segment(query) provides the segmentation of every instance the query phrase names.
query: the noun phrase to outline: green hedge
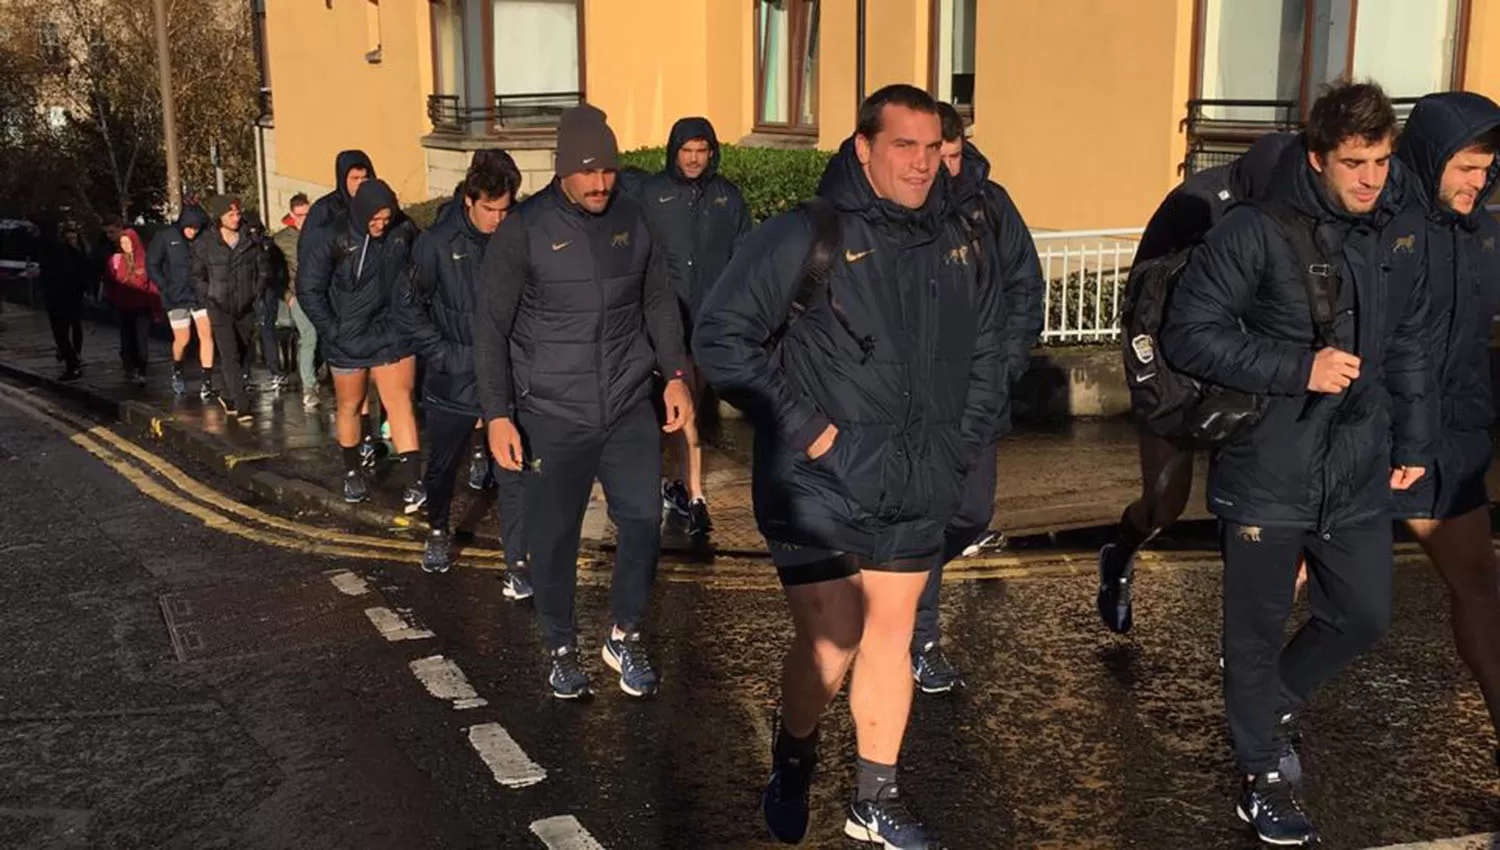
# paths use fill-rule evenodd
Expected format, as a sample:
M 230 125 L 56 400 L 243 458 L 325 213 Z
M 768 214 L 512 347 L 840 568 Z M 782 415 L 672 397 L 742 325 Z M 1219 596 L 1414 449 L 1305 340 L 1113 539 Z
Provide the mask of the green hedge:
M 451 195 L 431 199 L 414 205 L 403 207 L 403 212 L 410 218 L 423 230 L 429 229 L 434 222 L 439 206 L 451 199 Z
M 744 147 L 724 144 L 721 153 L 720 173 L 741 189 L 755 221 L 759 222 L 785 211 L 813 195 L 831 153 L 817 150 L 788 150 Z M 633 166 L 649 172 L 661 172 L 665 163 L 665 148 L 656 147 L 629 151 L 621 154 L 621 167 Z

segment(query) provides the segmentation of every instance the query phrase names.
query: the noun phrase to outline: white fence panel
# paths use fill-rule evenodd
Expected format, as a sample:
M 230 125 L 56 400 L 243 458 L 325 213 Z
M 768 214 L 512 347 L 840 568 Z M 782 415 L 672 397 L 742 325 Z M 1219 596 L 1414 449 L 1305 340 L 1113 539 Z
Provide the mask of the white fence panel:
M 1143 229 L 1138 227 L 1084 231 L 1033 232 L 1033 236 L 1045 279 L 1043 344 L 1101 343 L 1117 340 L 1119 336 L 1119 314 L 1132 261 Z

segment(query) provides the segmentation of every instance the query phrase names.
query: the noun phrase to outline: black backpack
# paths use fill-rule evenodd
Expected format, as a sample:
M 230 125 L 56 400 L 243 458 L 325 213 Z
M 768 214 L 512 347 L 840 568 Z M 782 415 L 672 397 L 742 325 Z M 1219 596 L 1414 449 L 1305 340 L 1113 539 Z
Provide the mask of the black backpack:
M 1134 265 L 1130 273 L 1122 315 L 1124 368 L 1136 419 L 1151 433 L 1191 446 L 1211 448 L 1227 444 L 1253 429 L 1264 416 L 1265 398 L 1203 381 L 1173 369 L 1161 352 L 1158 339 L 1172 294 L 1198 244 L 1167 255 Z M 1290 242 L 1304 275 L 1319 348 L 1333 344 L 1333 321 L 1339 285 L 1332 266 L 1325 261 L 1312 239 L 1312 222 L 1281 202 L 1268 202 L 1257 205 L 1278 224 Z
M 831 313 L 840 326 L 858 343 L 862 353 L 862 363 L 868 361 L 875 350 L 875 337 L 856 332 L 829 284 L 834 263 L 842 245 L 842 234 L 837 211 L 829 201 L 819 196 L 800 202 L 799 207 L 805 212 L 813 226 L 813 239 L 799 273 L 798 289 L 788 315 L 767 341 L 766 347 L 773 350 L 784 338 L 793 325 L 803 317 L 820 298 L 826 295 Z M 959 216 L 978 269 L 977 280 L 987 281 L 985 254 L 980 236 L 981 219 L 990 217 L 987 203 L 985 215 Z

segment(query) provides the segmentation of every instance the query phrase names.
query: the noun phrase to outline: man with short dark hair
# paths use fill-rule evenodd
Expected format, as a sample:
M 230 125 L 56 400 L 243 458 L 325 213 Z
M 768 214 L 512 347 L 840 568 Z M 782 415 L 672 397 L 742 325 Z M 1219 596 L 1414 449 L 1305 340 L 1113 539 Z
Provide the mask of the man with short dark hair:
M 304 411 L 318 410 L 320 404 L 317 359 L 318 336 L 315 327 L 302 308 L 296 296 L 296 284 L 301 233 L 309 214 L 310 204 L 307 195 L 297 192 L 289 201 L 289 212 L 282 220 L 283 228 L 272 237 L 282 260 L 286 290 L 285 296 L 297 334 L 297 361 Z
M 1235 208 L 1208 235 L 1174 290 L 1160 337 L 1164 355 L 1177 369 L 1209 383 L 1265 397 L 1263 419 L 1246 435 L 1222 447 L 1210 474 L 1208 506 L 1222 520 L 1225 700 L 1242 786 L 1237 812 L 1268 843 L 1301 845 L 1318 839 L 1296 793 L 1301 771 L 1296 751 L 1294 714 L 1320 686 L 1378 640 L 1390 625 L 1393 562 L 1391 491 L 1409 489 L 1431 465 L 1434 411 L 1423 336 L 1428 316 L 1423 212 L 1410 196 L 1400 165 L 1391 160 L 1397 120 L 1389 100 L 1376 84 L 1338 82 L 1313 104 L 1304 138 L 1281 158 L 1264 201 Z M 1305 554 L 1310 577 L 1312 617 L 1285 643 L 1299 560 Z
M 1406 123 L 1396 156 L 1420 181 L 1417 199 L 1427 213 L 1427 282 L 1432 301 L 1427 349 L 1441 418 L 1433 473 L 1397 496 L 1397 509 L 1450 589 L 1450 618 L 1458 652 L 1479 683 L 1495 729 L 1500 731 L 1500 565 L 1493 549 L 1486 478 L 1493 457 L 1489 427 L 1496 421 L 1490 366 L 1492 319 L 1500 306 L 1500 225 L 1484 208 L 1500 177 L 1496 154 L 1500 141 L 1500 107 L 1483 95 L 1470 92 L 1443 92 L 1420 98 Z
M 206 215 L 197 206 L 185 206 L 174 224 L 163 229 L 154 236 L 148 248 L 146 258 L 148 273 L 160 292 L 173 335 L 171 384 L 174 394 L 181 396 L 186 392 L 183 361 L 195 327 L 199 342 L 199 359 L 202 370 L 200 397 L 207 400 L 213 397 L 213 380 L 214 348 L 211 328 L 206 307 L 199 303 L 191 280 L 191 244 L 209 223 Z
M 512 160 L 476 156 L 453 200 L 455 214 L 440 217 L 435 226 L 418 237 L 413 250 L 414 273 L 409 280 L 409 289 L 399 306 L 403 332 L 412 340 L 426 371 L 422 387 L 428 455 L 425 483 L 430 530 L 424 550 L 423 569 L 434 574 L 448 571 L 452 562 L 450 509 L 459 463 L 468 457 L 481 412 L 476 384 L 473 321 L 477 296 L 476 288 L 486 242 L 509 214 L 522 179 Z M 502 533 L 508 569 L 504 577 L 503 595 L 514 601 L 533 596 L 522 524 L 524 491 L 520 474 L 503 470 L 499 477 Z
M 1030 230 L 1005 189 L 990 179 L 990 163 L 974 145 L 965 139 L 963 120 L 951 103 L 938 103 L 943 135 L 941 162 L 952 180 L 954 203 L 976 232 L 982 234 L 983 262 L 994 284 L 1002 288 L 1005 304 L 1005 326 L 1002 398 L 990 441 L 965 481 L 962 503 L 947 527 L 941 561 L 930 575 L 919 604 L 911 650 L 913 675 L 919 690 L 929 694 L 947 693 L 962 682 L 959 672 L 948 659 L 941 642 L 940 601 L 943 567 L 955 558 L 996 550 L 1004 544 L 1004 534 L 988 527 L 994 511 L 999 440 L 1011 429 L 1011 388 L 1024 375 L 1043 325 L 1044 279 Z
M 238 198 L 228 195 L 214 195 L 203 204 L 212 225 L 193 242 L 192 274 L 198 298 L 207 307 L 222 367 L 223 390 L 218 397 L 228 416 L 247 424 L 252 418 L 244 376 L 249 372 L 256 322 L 255 303 L 271 282 L 271 269 L 268 251 L 261 241 L 244 232 L 242 207 Z
M 908 809 L 898 788 L 897 763 L 914 693 L 910 651 L 919 596 L 942 556 L 945 528 L 960 504 L 964 483 L 992 436 L 1003 398 L 1004 292 L 982 271 L 976 243 L 954 205 L 940 159 L 942 135 L 937 103 L 919 88 L 894 84 L 872 94 L 861 106 L 856 132 L 829 162 L 814 203 L 770 220 L 749 235 L 702 305 L 695 333 L 700 367 L 725 399 L 745 410 L 755 426 L 754 493 L 756 516 L 785 590 L 795 633 L 783 667 L 780 720 L 762 809 L 772 836 L 792 844 L 804 838 L 821 715 L 849 677 L 858 764 L 846 835 L 902 849 L 936 847 L 936 838 Z M 815 257 L 829 257 L 826 268 L 808 269 Z
M 720 145 L 712 124 L 706 118 L 690 117 L 675 121 L 668 138 L 665 170 L 642 181 L 636 195 L 654 235 L 666 253 L 668 273 L 683 316 L 691 354 L 691 327 L 704 296 L 729 262 L 736 240 L 750 229 L 751 220 L 740 189 L 719 173 Z M 663 505 L 680 517 L 693 538 L 704 539 L 713 528 L 703 482 L 702 453 L 698 418 L 711 416 L 716 403 L 705 398 L 706 384 L 696 372 L 693 383 L 696 415 L 672 442 L 673 469 L 663 481 Z
M 678 431 L 692 414 L 682 327 L 666 274 L 663 252 L 654 245 L 638 205 L 615 194 L 618 146 L 603 112 L 587 104 L 564 111 L 559 125 L 555 180 L 508 216 L 486 245 L 473 324 L 478 392 L 492 452 L 501 467 L 516 474 L 527 468 L 524 509 L 535 602 L 550 663 L 549 685 L 555 698 L 576 699 L 590 694 L 589 681 L 577 653 L 574 609 L 582 522 L 596 476 L 601 483 L 618 538 L 611 590 L 611 626 L 600 652 L 628 696 L 655 695 L 660 684 L 642 635 L 660 547 L 660 434 Z M 667 378 L 663 398 L 668 420 L 661 429 L 651 399 L 654 369 Z

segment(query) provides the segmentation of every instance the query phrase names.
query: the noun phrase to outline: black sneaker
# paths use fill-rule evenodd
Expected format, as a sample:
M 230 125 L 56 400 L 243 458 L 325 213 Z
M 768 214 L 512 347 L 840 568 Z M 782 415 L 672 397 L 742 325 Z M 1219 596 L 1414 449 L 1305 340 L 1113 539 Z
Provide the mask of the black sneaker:
M 817 764 L 816 754 L 808 758 L 790 757 L 777 757 L 773 752 L 773 768 L 762 797 L 762 814 L 769 831 L 775 840 L 788 844 L 798 844 L 804 839 L 808 827 L 810 783 Z
M 632 632 L 619 639 L 614 638 L 612 630 L 602 646 L 601 654 L 607 665 L 621 676 L 619 681 L 622 692 L 635 697 L 650 697 L 657 693 L 659 686 L 659 676 L 654 670 L 648 653 L 639 632 Z
M 663 482 L 662 495 L 664 508 L 683 518 L 690 518 L 690 500 L 688 492 L 683 482 L 679 481 Z
M 548 681 L 554 697 L 561 699 L 578 699 L 590 695 L 590 690 L 588 677 L 581 664 L 576 647 L 569 645 L 550 651 L 551 668 Z
M 76 366 L 68 367 L 58 380 L 65 383 L 79 380 L 82 376 L 82 371 Z
M 877 800 L 857 800 L 851 804 L 844 829 L 846 836 L 862 842 L 882 845 L 889 850 L 939 850 L 941 846 L 900 798 L 898 786 L 891 784 L 881 789 Z
M 1300 742 L 1300 736 L 1293 713 L 1287 712 L 1280 717 L 1273 731 L 1273 738 L 1278 748 L 1278 772 L 1293 786 L 1300 788 L 1303 774 L 1298 749 Z
M 202 401 L 206 402 L 214 400 L 218 395 L 210 379 L 206 378 L 201 382 L 199 396 Z
M 468 485 L 471 490 L 482 491 L 488 488 L 493 482 L 488 455 L 484 450 L 474 452 L 472 456 L 468 474 Z
M 441 529 L 433 529 L 429 534 L 425 542 L 422 563 L 423 571 L 429 573 L 447 573 L 452 565 L 451 540 L 448 532 Z
M 1280 846 L 1305 846 L 1318 840 L 1317 829 L 1311 824 L 1291 784 L 1279 772 L 1272 770 L 1244 780 L 1237 808 L 1238 817 L 1253 827 L 1263 842 Z
M 1133 578 L 1133 553 L 1116 543 L 1109 543 L 1102 547 L 1099 553 L 1099 584 L 1097 596 L 1097 608 L 1106 627 L 1116 634 L 1124 634 L 1130 631 L 1133 623 L 1133 611 L 1131 585 Z
M 701 498 L 690 500 L 688 508 L 688 521 L 687 528 L 689 536 L 698 537 L 705 537 L 713 531 L 713 525 L 706 501 Z
M 373 440 L 369 439 L 363 439 L 359 446 L 360 459 L 361 467 L 366 470 L 373 470 L 377 463 L 379 453 Z
M 1004 550 L 1008 546 L 1009 540 L 1001 530 L 987 530 L 980 537 L 966 547 L 961 553 L 961 557 L 974 557 L 984 554 L 994 554 Z
M 502 578 L 502 595 L 506 598 L 513 601 L 521 601 L 531 598 L 534 593 L 530 570 L 523 561 L 508 567 Z
M 427 497 L 424 484 L 420 481 L 405 488 L 403 495 L 403 512 L 408 515 L 418 512 L 425 504 Z
M 932 694 L 946 693 L 963 684 L 959 673 L 948 660 L 939 643 L 933 641 L 927 643 L 912 655 L 912 672 L 918 687 L 923 693 Z
M 355 504 L 365 501 L 369 495 L 368 485 L 362 473 L 352 470 L 345 473 L 343 480 L 343 498 L 346 503 Z
M 179 371 L 174 371 L 171 375 L 170 381 L 172 393 L 176 396 L 182 396 L 186 394 L 187 389 L 185 380 L 183 374 Z

